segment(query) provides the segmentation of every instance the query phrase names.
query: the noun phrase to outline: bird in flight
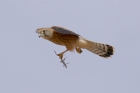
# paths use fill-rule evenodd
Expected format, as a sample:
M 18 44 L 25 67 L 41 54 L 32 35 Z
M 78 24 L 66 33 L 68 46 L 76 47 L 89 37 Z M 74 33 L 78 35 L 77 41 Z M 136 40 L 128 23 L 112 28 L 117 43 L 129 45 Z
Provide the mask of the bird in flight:
M 56 55 L 60 58 L 62 63 L 63 63 L 66 68 L 67 66 L 65 62 L 64 63 L 65 57 L 63 60 L 63 54 L 67 52 L 68 51 L 73 51 L 75 49 L 80 55 L 82 52 L 81 48 L 82 49 L 85 49 L 89 51 L 102 57 L 107 58 L 111 56 L 112 55 L 113 55 L 114 50 L 113 46 L 106 44 L 99 43 L 88 40 L 84 38 L 80 35 L 72 31 L 65 28 L 56 26 L 51 26 L 53 27 L 43 28 L 38 28 L 35 32 L 39 34 L 39 37 L 41 37 L 54 43 L 58 45 L 61 45 L 66 47 L 66 50 L 58 54 L 55 52 Z

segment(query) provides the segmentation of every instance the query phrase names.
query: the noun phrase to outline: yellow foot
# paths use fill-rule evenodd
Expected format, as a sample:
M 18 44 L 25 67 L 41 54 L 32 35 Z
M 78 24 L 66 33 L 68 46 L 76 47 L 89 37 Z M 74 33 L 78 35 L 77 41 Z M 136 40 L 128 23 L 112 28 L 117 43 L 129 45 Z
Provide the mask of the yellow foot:
M 82 48 L 76 47 L 75 48 L 76 50 L 80 55 L 83 51 L 80 49 Z
M 54 51 L 57 56 L 59 56 L 60 59 L 63 59 L 63 53 L 57 54 L 56 51 Z
M 55 50 L 54 51 L 57 56 L 59 56 L 59 59 L 60 57 L 62 64 L 63 62 L 63 66 L 67 68 L 67 64 L 69 63 L 65 63 L 65 60 L 66 58 L 63 59 L 63 55 L 64 53 L 57 54 Z

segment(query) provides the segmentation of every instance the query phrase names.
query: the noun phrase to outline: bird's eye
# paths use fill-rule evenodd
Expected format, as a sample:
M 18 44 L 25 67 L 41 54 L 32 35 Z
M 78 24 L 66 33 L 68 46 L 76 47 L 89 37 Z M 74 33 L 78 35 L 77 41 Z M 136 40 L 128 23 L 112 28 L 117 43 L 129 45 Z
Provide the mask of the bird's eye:
M 45 33 L 45 30 L 43 30 L 43 33 Z

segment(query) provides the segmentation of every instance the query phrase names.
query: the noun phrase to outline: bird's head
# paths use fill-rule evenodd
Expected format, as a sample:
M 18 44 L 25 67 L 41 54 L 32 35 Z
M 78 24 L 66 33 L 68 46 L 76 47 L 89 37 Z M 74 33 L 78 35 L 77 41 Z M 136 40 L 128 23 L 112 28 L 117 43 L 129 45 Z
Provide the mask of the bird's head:
M 46 39 L 52 37 L 53 33 L 53 29 L 49 28 L 38 28 L 36 31 L 37 34 L 38 32 L 39 38 L 41 37 Z

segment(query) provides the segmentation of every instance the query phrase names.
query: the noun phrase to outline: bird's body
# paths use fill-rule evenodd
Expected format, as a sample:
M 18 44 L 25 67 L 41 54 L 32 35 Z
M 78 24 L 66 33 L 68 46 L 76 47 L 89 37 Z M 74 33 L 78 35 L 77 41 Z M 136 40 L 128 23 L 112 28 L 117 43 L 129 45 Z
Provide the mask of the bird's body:
M 61 27 L 55 26 L 53 26 L 49 28 L 40 28 L 36 30 L 38 31 L 36 31 L 40 36 L 41 37 L 52 42 L 56 44 L 61 45 L 66 47 L 66 51 L 63 52 L 57 55 L 60 56 L 60 54 L 62 58 L 63 56 L 63 54 L 67 51 L 71 51 L 75 49 L 76 49 L 76 50 L 79 54 L 81 50 L 82 47 L 82 49 L 86 49 L 91 52 L 96 54 L 102 57 L 105 57 L 106 58 L 111 56 L 111 54 L 112 56 L 114 51 L 112 46 L 105 44 L 98 43 L 90 41 L 84 38 L 78 34 L 75 33 L 67 29 Z
M 51 39 L 50 37 L 48 40 L 54 43 L 59 45 L 66 46 L 67 49 L 69 50 L 73 50 L 76 42 L 78 40 L 78 36 L 68 34 L 64 35 L 66 34 L 59 34 L 58 32 L 54 32 Z

